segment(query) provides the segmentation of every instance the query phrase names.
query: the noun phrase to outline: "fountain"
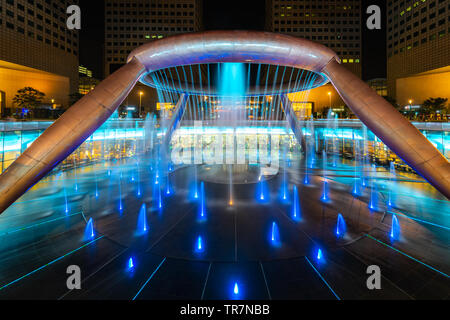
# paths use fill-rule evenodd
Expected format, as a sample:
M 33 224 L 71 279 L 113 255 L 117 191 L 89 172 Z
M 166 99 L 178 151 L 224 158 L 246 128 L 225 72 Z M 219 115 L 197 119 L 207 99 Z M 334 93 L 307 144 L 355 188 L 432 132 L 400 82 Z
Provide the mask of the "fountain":
M 389 186 L 388 199 L 387 205 L 389 209 L 393 207 L 393 194 L 392 190 L 394 186 L 392 184 L 394 184 L 396 180 L 396 172 L 394 164 L 394 162 L 390 162 L 390 179 L 391 183 Z
M 147 213 L 146 204 L 144 203 L 141 207 L 139 212 L 137 228 L 137 233 L 138 235 L 142 235 L 146 233 L 148 231 L 147 218 Z
M 300 207 L 299 198 L 297 187 L 295 184 L 293 187 L 293 203 L 292 214 L 293 218 L 295 221 L 299 221 L 301 218 L 301 211 Z
M 400 236 L 400 225 L 397 217 L 394 213 L 392 216 L 392 223 L 391 227 L 390 234 L 391 241 L 395 241 L 399 240 Z
M 64 186 L 64 190 L 65 206 L 65 213 L 68 214 L 69 212 L 68 199 L 67 195 L 67 191 L 65 187 Z
M 321 201 L 326 202 L 330 201 L 329 200 L 329 189 L 327 180 L 324 180 L 323 185 L 322 192 Z
M 128 270 L 130 271 L 134 269 L 135 267 L 134 262 L 132 257 L 130 257 L 128 261 Z
M 321 249 L 318 249 L 316 257 L 318 261 L 324 260 L 323 259 L 323 254 Z
M 341 238 L 345 236 L 346 230 L 346 224 L 344 219 L 342 215 L 342 214 L 339 213 L 338 215 L 336 229 L 336 236 L 339 238 Z
M 206 216 L 206 205 L 205 192 L 204 183 L 202 180 L 201 185 L 200 196 L 200 200 L 199 215 L 200 220 L 204 220 Z
M 373 179 L 372 178 L 371 185 L 370 196 L 369 209 L 372 210 L 377 210 L 378 198 L 377 188 L 375 183 Z
M 235 282 L 233 291 L 234 295 L 238 295 L 239 293 L 239 287 L 237 282 Z
M 93 224 L 93 220 L 94 219 L 90 218 L 86 226 L 84 233 L 84 241 L 91 240 L 95 237 L 95 233 Z
M 195 251 L 198 253 L 200 253 L 204 251 L 204 247 L 203 238 L 200 236 L 198 236 L 196 243 L 196 247 Z

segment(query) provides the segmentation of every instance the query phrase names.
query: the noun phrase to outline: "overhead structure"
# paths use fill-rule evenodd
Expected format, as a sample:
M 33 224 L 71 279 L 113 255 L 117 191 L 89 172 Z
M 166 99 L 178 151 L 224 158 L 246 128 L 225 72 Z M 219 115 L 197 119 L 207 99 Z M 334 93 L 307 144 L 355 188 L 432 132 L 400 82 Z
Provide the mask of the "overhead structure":
M 421 175 L 432 185 L 450 199 L 450 164 L 442 154 L 404 117 L 366 84 L 341 65 L 338 57 L 333 51 L 323 45 L 306 40 L 284 35 L 263 32 L 243 31 L 213 31 L 174 36 L 146 44 L 133 51 L 128 57 L 127 64 L 111 75 L 86 96 L 74 105 L 36 140 L 0 177 L 0 212 L 4 211 L 15 201 L 76 149 L 98 128 L 104 123 L 125 99 L 138 80 L 145 82 L 146 76 L 154 71 L 177 66 L 227 62 L 265 64 L 292 67 L 314 72 L 330 81 L 350 108 L 372 132 L 376 134 L 387 146 Z

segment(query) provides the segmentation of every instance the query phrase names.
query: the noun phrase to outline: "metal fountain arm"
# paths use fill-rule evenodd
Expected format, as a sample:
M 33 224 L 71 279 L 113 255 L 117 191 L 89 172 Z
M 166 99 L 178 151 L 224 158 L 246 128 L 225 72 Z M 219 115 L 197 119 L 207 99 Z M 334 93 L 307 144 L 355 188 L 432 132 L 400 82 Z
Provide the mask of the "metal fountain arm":
M 430 142 L 405 118 L 366 84 L 338 63 L 339 59 L 333 51 L 320 44 L 303 39 L 273 33 L 245 31 L 211 31 L 174 36 L 148 43 L 133 51 L 128 58 L 128 63 L 102 82 L 91 92 L 70 108 L 31 145 L 0 177 L 0 213 L 4 211 L 15 201 L 75 150 L 97 129 L 104 123 L 123 101 L 140 78 L 150 72 L 166 68 L 194 64 L 234 62 L 268 64 L 298 68 L 326 75 L 330 80 L 345 102 L 367 127 L 371 130 L 393 151 L 450 200 L 450 164 Z
M 341 65 L 337 61 L 332 60 L 324 67 L 323 71 L 328 77 L 346 104 L 363 123 L 398 156 L 409 165 L 432 185 L 448 198 L 450 199 L 450 163 L 417 128 L 382 97 L 380 96 L 365 83 L 350 71 Z
M 71 107 L 40 136 L 24 152 L 0 177 L 0 213 L 5 210 L 15 201 L 75 150 L 101 126 L 113 113 L 128 95 L 140 77 L 145 71 L 144 66 L 134 59 L 107 78 L 91 92 Z

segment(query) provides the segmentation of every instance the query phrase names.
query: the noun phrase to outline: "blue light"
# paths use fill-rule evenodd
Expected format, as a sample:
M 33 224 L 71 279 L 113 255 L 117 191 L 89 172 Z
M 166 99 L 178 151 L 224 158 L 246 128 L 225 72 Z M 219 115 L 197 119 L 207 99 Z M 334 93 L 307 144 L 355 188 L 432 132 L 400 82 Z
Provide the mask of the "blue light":
M 234 289 L 233 291 L 234 295 L 238 295 L 239 293 L 239 287 L 237 282 L 236 281 L 234 285 Z
M 321 249 L 318 249 L 317 256 L 317 260 L 321 261 L 323 258 L 323 254 Z
M 200 236 L 198 236 L 196 243 L 196 252 L 200 253 L 204 251 L 204 245 L 203 238 Z
M 339 214 L 337 219 L 336 232 L 336 236 L 339 238 L 343 237 L 345 235 L 346 231 L 346 224 L 344 219 L 342 215 L 343 214 Z
M 138 218 L 137 233 L 138 235 L 142 235 L 144 234 L 148 231 L 147 216 L 147 210 L 145 202 L 141 207 Z
M 304 179 L 303 183 L 306 185 L 309 185 L 310 183 L 310 181 L 308 173 L 306 173 Z
M 94 228 L 93 224 L 93 220 L 94 219 L 90 218 L 85 229 L 84 236 L 84 240 L 92 240 L 95 236 Z
M 133 270 L 135 266 L 134 263 L 133 259 L 131 256 L 128 261 L 128 270 Z
M 293 204 L 292 213 L 293 219 L 298 221 L 299 220 L 301 219 L 301 212 L 299 199 L 298 190 L 296 185 L 294 185 L 293 188 Z
M 396 241 L 399 240 L 400 236 L 400 225 L 397 217 L 394 213 L 392 216 L 392 222 L 390 234 L 390 237 L 392 241 Z
M 329 200 L 328 191 L 328 182 L 325 180 L 323 184 L 323 190 L 321 199 L 323 202 L 327 202 Z

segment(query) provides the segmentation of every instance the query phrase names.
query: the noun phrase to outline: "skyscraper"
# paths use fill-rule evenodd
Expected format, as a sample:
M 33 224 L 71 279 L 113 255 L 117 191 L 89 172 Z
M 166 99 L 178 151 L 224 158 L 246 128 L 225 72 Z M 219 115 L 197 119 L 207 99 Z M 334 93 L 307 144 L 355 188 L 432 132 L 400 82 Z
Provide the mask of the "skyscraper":
M 266 31 L 285 34 L 306 39 L 323 44 L 336 52 L 345 66 L 359 77 L 361 77 L 361 52 L 362 48 L 361 31 L 361 1 L 349 0 L 344 1 L 338 0 L 266 0 Z M 307 97 L 309 101 L 296 101 L 299 106 L 309 105 L 313 112 L 320 116 L 326 116 L 327 108 L 331 109 L 336 112 L 345 112 L 344 103 L 331 85 L 327 85 L 310 91 Z M 291 99 L 295 100 L 297 96 L 293 95 Z M 310 111 L 304 111 L 306 115 Z
M 202 0 L 105 0 L 105 77 L 124 64 L 129 53 L 137 47 L 147 42 L 163 38 L 168 36 L 182 33 L 195 32 L 201 30 L 202 26 Z
M 356 74 L 361 77 L 361 30 L 360 1 L 349 0 L 345 1 L 335 0 L 266 0 L 266 28 L 268 31 L 290 35 L 307 39 L 320 43 L 330 48 L 336 52 L 342 60 L 343 64 Z
M 43 102 L 67 106 L 70 93 L 76 92 L 78 83 L 78 30 L 68 30 L 66 23 L 68 16 L 66 12 L 68 6 L 79 3 L 75 1 L 63 0 L 59 1 L 41 0 L 5 0 L 0 2 L 0 88 L 1 100 L 0 111 L 5 116 L 5 108 L 13 109 L 12 99 L 18 90 L 26 86 L 30 86 L 47 94 Z
M 450 89 L 448 85 L 450 78 L 450 6 L 449 0 L 389 0 L 387 8 L 388 12 L 387 30 L 388 52 L 387 74 L 388 78 L 388 94 L 401 105 L 420 104 L 427 98 L 440 96 L 446 98 L 450 98 Z

